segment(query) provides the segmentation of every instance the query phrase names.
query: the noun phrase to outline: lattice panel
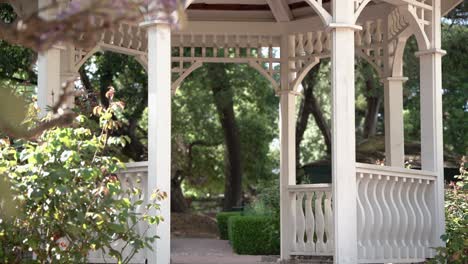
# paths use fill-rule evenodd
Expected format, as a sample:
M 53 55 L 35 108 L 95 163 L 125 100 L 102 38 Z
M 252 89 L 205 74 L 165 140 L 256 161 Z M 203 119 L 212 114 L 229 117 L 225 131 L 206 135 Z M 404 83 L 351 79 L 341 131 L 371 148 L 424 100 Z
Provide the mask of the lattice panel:
M 192 34 L 188 35 L 181 35 L 175 36 L 173 40 L 172 58 L 173 88 L 174 90 L 188 74 L 206 62 L 231 63 L 247 63 L 258 70 L 263 75 L 269 79 L 277 90 L 280 71 L 279 45 L 280 41 L 279 37 L 267 36 L 239 35 L 223 35 L 203 34 L 197 35 Z
M 98 45 L 100 49 L 109 50 L 134 56 L 147 54 L 147 34 L 145 29 L 140 27 L 138 24 L 132 24 L 123 22 L 113 29 L 100 32 L 98 36 Z M 79 67 L 97 50 L 84 49 L 80 48 L 75 50 L 75 67 Z M 80 37 L 82 40 L 90 36 L 86 35 Z M 98 25 L 103 23 L 103 20 L 97 22 Z
M 409 1 L 408 9 L 410 13 L 414 16 L 419 26 L 428 37 L 430 34 L 431 18 L 431 14 L 432 10 L 431 1 L 423 0 L 412 0 L 414 1 Z

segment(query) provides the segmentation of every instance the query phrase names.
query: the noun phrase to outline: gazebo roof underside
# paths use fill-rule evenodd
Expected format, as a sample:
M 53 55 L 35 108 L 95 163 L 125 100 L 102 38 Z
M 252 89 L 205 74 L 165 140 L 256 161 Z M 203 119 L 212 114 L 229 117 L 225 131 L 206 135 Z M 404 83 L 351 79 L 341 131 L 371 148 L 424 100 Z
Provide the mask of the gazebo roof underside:
M 192 1 L 188 0 L 187 15 L 189 21 L 240 21 L 285 22 L 303 19 L 313 17 L 317 17 L 316 13 L 307 1 L 301 0 L 286 0 L 282 1 L 270 0 L 194 0 Z M 377 10 L 388 10 L 390 4 L 398 2 L 394 0 L 374 0 L 367 6 L 378 5 Z M 453 7 L 460 2 L 457 0 L 447 0 L 442 2 L 442 14 L 447 14 Z M 322 0 L 324 9 L 331 13 L 331 0 Z
M 187 16 L 189 21 L 232 21 L 285 22 L 304 19 L 305 18 L 317 17 L 316 13 L 307 1 L 303 0 L 285 0 L 281 1 L 273 0 L 186 0 L 186 4 Z M 0 0 L 0 3 L 6 2 L 12 4 L 20 17 L 28 14 L 37 10 L 37 2 L 29 0 Z M 376 5 L 378 10 L 387 10 L 390 4 L 398 3 L 401 0 L 373 0 L 368 6 Z M 442 15 L 446 14 L 462 1 L 460 0 L 445 0 L 441 1 Z M 321 0 L 324 9 L 331 13 L 331 0 Z

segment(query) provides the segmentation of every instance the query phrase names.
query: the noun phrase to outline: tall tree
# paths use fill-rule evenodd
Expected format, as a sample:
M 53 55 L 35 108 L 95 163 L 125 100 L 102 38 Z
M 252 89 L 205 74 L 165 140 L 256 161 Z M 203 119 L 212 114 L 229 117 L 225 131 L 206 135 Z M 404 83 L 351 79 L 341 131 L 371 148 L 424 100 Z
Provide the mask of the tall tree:
M 357 107 L 358 118 L 362 119 L 362 127 L 358 130 L 360 133 L 358 138 L 362 140 L 374 137 L 379 133 L 383 133 L 382 128 L 384 126 L 378 126 L 379 122 L 382 123 L 383 119 L 378 119 L 379 115 L 382 111 L 383 91 L 382 83 L 380 83 L 378 75 L 372 66 L 363 59 L 357 59 L 356 64 L 357 73 L 356 74 L 356 78 L 357 94 L 364 97 L 365 101 L 365 105 L 360 110 L 359 103 Z M 380 132 L 377 128 L 381 128 Z
M 224 140 L 226 151 L 225 161 L 226 165 L 226 174 L 223 210 L 230 210 L 234 207 L 240 206 L 242 201 L 242 169 L 241 144 L 239 130 L 236 120 L 234 109 L 234 93 L 233 88 L 228 80 L 227 71 L 229 67 L 225 64 L 211 64 L 207 66 L 208 73 L 210 77 L 209 83 L 211 88 L 219 119 L 223 130 Z

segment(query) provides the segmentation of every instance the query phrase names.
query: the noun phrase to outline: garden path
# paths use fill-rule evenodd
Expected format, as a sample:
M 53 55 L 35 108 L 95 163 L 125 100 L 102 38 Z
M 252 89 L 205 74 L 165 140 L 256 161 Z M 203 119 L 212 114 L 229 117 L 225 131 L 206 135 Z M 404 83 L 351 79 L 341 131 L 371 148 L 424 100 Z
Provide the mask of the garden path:
M 197 238 L 173 238 L 171 242 L 171 254 L 172 264 L 254 264 L 261 263 L 261 256 L 248 256 L 235 254 L 227 241 L 215 239 Z

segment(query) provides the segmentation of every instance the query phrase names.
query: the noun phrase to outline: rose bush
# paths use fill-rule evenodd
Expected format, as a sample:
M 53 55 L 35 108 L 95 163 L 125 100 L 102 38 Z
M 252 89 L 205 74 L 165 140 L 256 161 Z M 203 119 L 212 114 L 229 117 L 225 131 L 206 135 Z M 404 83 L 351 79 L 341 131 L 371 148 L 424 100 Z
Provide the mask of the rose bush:
M 433 262 L 438 263 L 454 263 L 459 264 L 468 263 L 468 172 L 466 168 L 464 160 L 461 166 L 457 182 L 452 182 L 446 191 L 445 196 L 446 233 L 440 238 L 446 243 L 446 247 L 437 248 L 438 253 Z
M 144 248 L 151 248 L 151 243 L 158 237 L 148 235 L 146 231 L 138 232 L 135 226 L 143 226 L 145 230 L 151 225 L 157 224 L 163 219 L 157 214 L 159 207 L 158 201 L 165 198 L 165 193 L 156 190 L 145 205 L 142 190 L 135 188 L 124 188 L 116 175 L 125 166 L 119 160 L 111 155 L 111 147 L 122 146 L 128 139 L 112 137 L 112 131 L 120 126 L 123 103 L 113 101 L 108 108 L 97 107 L 94 112 L 99 118 L 101 133 L 95 134 L 88 128 L 91 121 L 83 116 L 78 116 L 73 127 L 46 130 L 36 141 L 1 139 L 0 144 L 0 177 L 4 184 L 8 184 L 13 199 L 6 202 L 0 202 L 0 263 L 24 263 L 28 261 L 36 263 L 85 263 L 88 255 L 91 251 L 101 251 L 115 258 L 118 263 L 127 263 L 132 256 Z M 108 93 L 111 100 L 114 94 Z M 120 245 L 116 246 L 118 240 Z

